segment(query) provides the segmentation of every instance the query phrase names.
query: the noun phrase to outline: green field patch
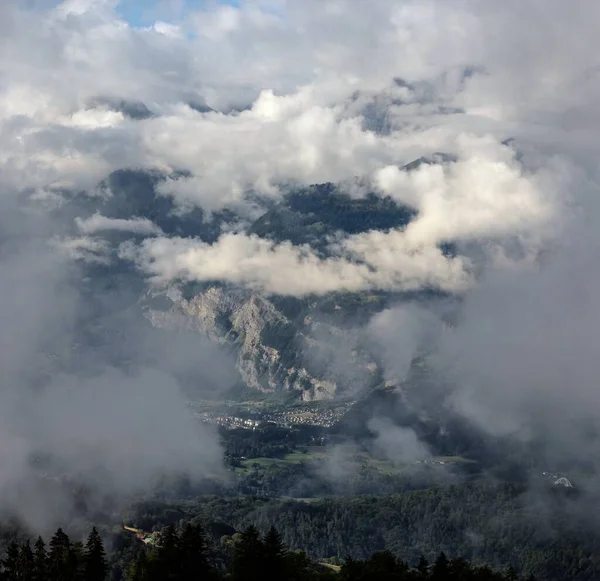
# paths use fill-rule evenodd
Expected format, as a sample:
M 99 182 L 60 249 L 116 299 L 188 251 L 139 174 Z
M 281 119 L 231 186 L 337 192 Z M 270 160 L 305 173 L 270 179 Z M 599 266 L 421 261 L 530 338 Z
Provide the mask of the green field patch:
M 408 462 L 404 464 L 395 464 L 388 460 L 374 458 L 366 453 L 357 453 L 349 462 L 354 463 L 357 470 L 361 467 L 374 470 L 390 476 L 398 475 L 409 470 L 414 470 L 416 466 L 448 466 L 454 464 L 463 464 L 472 463 L 474 461 L 457 456 L 443 456 L 428 458 L 418 462 Z M 237 473 L 246 474 L 256 469 L 267 469 L 271 467 L 300 464 L 312 461 L 317 461 L 326 459 L 328 455 L 327 449 L 320 447 L 309 448 L 306 452 L 295 451 L 280 457 L 263 457 L 243 459 L 235 470 Z
M 255 468 L 267 468 L 273 466 L 289 464 L 287 465 L 299 464 L 323 458 L 327 455 L 323 449 L 310 449 L 305 452 L 300 452 L 296 451 L 285 455 L 281 457 L 275 457 L 269 458 L 265 457 L 249 458 L 240 461 L 241 466 L 235 469 L 239 472 L 246 472 Z
M 458 456 L 440 456 L 431 458 L 431 461 L 436 462 L 443 462 L 446 464 L 468 464 L 477 463 L 473 460 L 468 459 Z
M 404 467 L 394 465 L 391 461 L 370 458 L 367 462 L 368 466 L 384 474 L 390 475 L 394 475 L 399 474 L 406 468 Z

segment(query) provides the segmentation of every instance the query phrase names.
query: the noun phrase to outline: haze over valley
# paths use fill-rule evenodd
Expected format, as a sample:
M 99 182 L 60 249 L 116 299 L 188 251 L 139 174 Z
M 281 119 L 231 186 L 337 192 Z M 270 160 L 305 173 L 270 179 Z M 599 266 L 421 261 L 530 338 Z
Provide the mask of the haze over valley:
M 273 0 L 142 2 L 110 0 L 5 0 L 0 5 L 0 531 L 3 546 L 64 527 L 76 540 L 96 524 L 109 552 L 110 579 L 128 579 L 128 563 L 156 549 L 166 526 L 200 522 L 211 537 L 215 571 L 232 575 L 237 533 L 252 524 L 264 533 L 275 524 L 287 545 L 336 570 L 348 556 L 363 559 L 384 548 L 415 567 L 421 554 L 433 562 L 439 552 L 545 579 L 594 579 L 600 577 L 599 460 L 600 229 L 599 184 L 600 5 L 587 0 L 370 0 Z

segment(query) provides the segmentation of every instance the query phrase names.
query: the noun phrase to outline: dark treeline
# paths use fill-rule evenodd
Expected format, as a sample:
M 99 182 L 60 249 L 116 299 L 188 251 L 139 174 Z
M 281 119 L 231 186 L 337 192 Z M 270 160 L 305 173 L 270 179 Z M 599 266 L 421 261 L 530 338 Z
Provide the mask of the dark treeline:
M 450 555 L 460 555 L 471 561 L 501 567 L 509 562 L 526 575 L 534 574 L 537 578 L 552 581 L 574 580 L 593 581 L 600 578 L 600 541 L 593 512 L 589 511 L 591 499 L 572 497 L 567 489 L 554 488 L 534 494 L 509 485 L 477 482 L 398 494 L 318 498 L 308 501 L 243 497 L 228 498 L 206 497 L 169 503 L 141 502 L 124 517 L 144 530 L 157 530 L 169 525 L 194 520 L 208 524 L 217 521 L 228 523 L 238 531 L 252 524 L 264 533 L 273 525 L 281 532 L 284 541 L 292 550 L 301 550 L 318 559 L 367 559 L 371 554 L 388 549 L 401 559 L 413 563 L 423 554 L 432 562 L 441 550 Z
M 341 567 L 334 567 L 312 561 L 304 552 L 290 552 L 284 544 L 278 531 L 272 526 L 262 538 L 257 528 L 251 526 L 233 536 L 226 553 L 217 554 L 212 550 L 210 541 L 201 526 L 189 523 L 179 528 L 171 525 L 162 530 L 155 545 L 139 548 L 125 564 L 124 571 L 119 565 L 118 570 L 109 568 L 101 537 L 94 527 L 85 544 L 72 542 L 62 528 L 57 531 L 47 547 L 40 537 L 32 548 L 29 541 L 22 544 L 11 543 L 2 562 L 1 581 L 104 581 L 108 579 L 123 579 L 127 581 L 189 581 L 194 580 L 269 581 L 479 581 L 519 581 L 519 576 L 510 568 L 504 573 L 496 572 L 488 567 L 476 566 L 461 558 L 449 559 L 442 552 L 431 565 L 423 556 L 414 568 L 387 551 L 380 551 L 363 560 L 347 559 Z
M 10 543 L 2 560 L 2 569 L 0 580 L 5 581 L 102 581 L 106 579 L 109 572 L 106 555 L 101 537 L 97 530 L 93 528 L 85 544 L 78 542 L 72 542 L 64 531 L 59 528 L 54 535 L 47 546 L 40 536 L 32 547 L 30 540 L 19 545 L 16 541 Z
M 0 573 L 0 580 L 68 580 L 105 579 L 112 581 L 200 578 L 194 571 L 203 566 L 203 578 L 246 580 L 255 566 L 264 568 L 273 554 L 277 554 L 274 579 L 329 579 L 341 581 L 360 579 L 518 579 L 512 570 L 500 575 L 480 566 L 485 563 L 500 570 L 512 563 L 523 580 L 532 574 L 542 581 L 596 581 L 600 567 L 600 539 L 581 509 L 590 504 L 568 494 L 568 490 L 552 489 L 549 498 L 525 494 L 508 485 L 486 485 L 476 483 L 400 494 L 313 499 L 309 502 L 277 499 L 202 497 L 182 502 L 144 501 L 119 516 L 133 525 L 147 544 L 108 520 L 100 520 L 102 536 L 107 544 L 108 563 L 100 534 L 94 528 L 85 543 L 73 542 L 60 528 L 46 545 L 42 539 L 22 542 L 27 532 L 7 527 L 1 540 L 19 539 L 8 545 Z M 446 559 L 440 552 L 453 557 L 458 555 L 466 559 Z M 414 568 L 423 554 L 420 567 Z

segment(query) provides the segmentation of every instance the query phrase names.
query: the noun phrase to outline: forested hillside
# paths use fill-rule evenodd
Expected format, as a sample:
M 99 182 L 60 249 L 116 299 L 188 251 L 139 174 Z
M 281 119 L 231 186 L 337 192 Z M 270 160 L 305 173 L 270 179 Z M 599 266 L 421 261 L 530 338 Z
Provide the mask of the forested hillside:
M 339 566 L 318 562 L 299 551 L 289 551 L 275 527 L 271 526 L 263 537 L 253 525 L 216 547 L 200 526 L 188 523 L 179 527 L 169 525 L 144 545 L 137 538 L 134 544 L 107 557 L 100 534 L 93 528 L 85 544 L 72 541 L 62 529 L 58 529 L 47 546 L 40 536 L 32 549 L 30 541 L 10 544 L 1 562 L 1 577 L 3 581 L 122 581 L 189 581 L 193 579 L 212 580 L 227 579 L 234 581 L 420 581 L 518 581 L 519 577 L 511 566 L 505 573 L 495 572 L 487 566 L 476 566 L 461 558 L 449 559 L 442 551 L 431 565 L 423 555 L 414 566 L 396 557 L 389 551 L 381 551 L 373 554 L 364 560 L 348 559 Z
M 143 529 L 149 529 L 191 519 L 205 523 L 217 520 L 229 523 L 239 530 L 252 525 L 265 533 L 272 524 L 281 532 L 282 538 L 293 550 L 302 550 L 319 559 L 367 558 L 373 552 L 388 549 L 401 559 L 413 562 L 422 554 L 432 561 L 442 551 L 478 562 L 501 566 L 512 564 L 525 574 L 534 574 L 540 578 L 555 581 L 566 579 L 593 580 L 600 574 L 600 541 L 593 518 L 585 516 L 585 504 L 579 496 L 566 490 L 551 489 L 531 495 L 523 488 L 507 484 L 473 483 L 465 485 L 443 487 L 399 494 L 328 498 L 307 500 L 264 500 L 253 498 L 207 498 L 181 503 L 141 503 L 128 517 Z

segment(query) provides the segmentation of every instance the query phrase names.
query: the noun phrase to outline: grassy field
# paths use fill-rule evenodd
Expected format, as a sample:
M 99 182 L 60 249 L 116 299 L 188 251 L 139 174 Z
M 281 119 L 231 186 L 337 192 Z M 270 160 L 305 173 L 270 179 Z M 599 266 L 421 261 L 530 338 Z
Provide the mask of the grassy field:
M 260 458 L 249 458 L 241 461 L 241 466 L 236 468 L 236 472 L 243 473 L 247 473 L 257 468 L 268 468 L 274 466 L 299 464 L 312 461 L 323 460 L 327 458 L 328 453 L 326 449 L 321 447 L 310 448 L 307 452 L 293 452 L 282 457 L 274 458 L 258 457 Z M 374 469 L 383 474 L 390 475 L 397 475 L 416 465 L 414 463 L 397 465 L 387 460 L 379 459 L 371 457 L 366 453 L 359 453 L 347 461 L 356 463 L 357 470 L 362 465 L 369 468 Z M 445 457 L 436 457 L 427 459 L 427 464 L 431 466 L 438 466 L 442 467 L 441 462 L 447 465 L 473 462 L 470 460 L 455 456 L 447 456 Z
M 282 457 L 276 458 L 270 458 L 262 457 L 245 459 L 241 461 L 241 467 L 236 468 L 236 471 L 241 472 L 247 472 L 253 470 L 256 464 L 260 467 L 270 467 L 275 465 L 290 464 L 298 464 L 310 461 L 321 459 L 326 457 L 326 452 L 321 448 L 314 449 L 309 449 L 306 453 L 302 452 L 293 452 Z
M 398 474 L 404 471 L 405 467 L 395 465 L 389 461 L 371 458 L 367 458 L 366 461 L 369 467 L 373 468 L 382 473 L 388 475 L 393 475 Z
M 444 462 L 448 464 L 458 464 L 462 463 L 463 464 L 473 463 L 475 461 L 464 458 L 457 456 L 440 456 L 431 458 L 432 461 L 440 462 Z

